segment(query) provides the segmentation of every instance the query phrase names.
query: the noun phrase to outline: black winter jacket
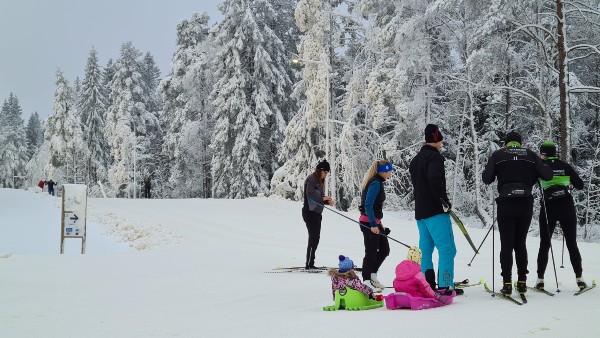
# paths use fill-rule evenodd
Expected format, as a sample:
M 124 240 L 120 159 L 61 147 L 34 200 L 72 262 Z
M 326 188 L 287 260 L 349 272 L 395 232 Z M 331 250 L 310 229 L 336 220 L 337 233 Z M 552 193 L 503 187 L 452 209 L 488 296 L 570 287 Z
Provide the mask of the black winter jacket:
M 440 199 L 443 199 L 449 205 L 451 205 L 446 191 L 446 184 L 444 163 L 445 159 L 435 147 L 425 144 L 416 156 L 411 160 L 409 168 L 412 184 L 414 189 L 415 209 L 415 217 L 417 220 L 424 219 L 440 214 L 444 213 Z
M 549 181 L 541 181 L 542 188 L 544 189 L 544 197 L 549 200 L 560 199 L 560 198 L 570 196 L 570 185 L 577 189 L 581 189 L 584 187 L 584 183 L 572 166 L 565 162 L 555 157 L 550 157 L 543 160 L 543 163 L 552 169 L 553 173 L 553 178 Z
M 553 175 L 552 169 L 545 165 L 540 158 L 535 153 L 528 149 L 520 147 L 504 147 L 494 152 L 489 159 L 482 174 L 482 181 L 486 184 L 491 184 L 497 176 L 498 182 L 498 188 L 499 196 L 496 201 L 501 201 L 510 198 L 532 198 L 531 191 L 533 186 L 539 178 L 547 181 L 552 179 Z

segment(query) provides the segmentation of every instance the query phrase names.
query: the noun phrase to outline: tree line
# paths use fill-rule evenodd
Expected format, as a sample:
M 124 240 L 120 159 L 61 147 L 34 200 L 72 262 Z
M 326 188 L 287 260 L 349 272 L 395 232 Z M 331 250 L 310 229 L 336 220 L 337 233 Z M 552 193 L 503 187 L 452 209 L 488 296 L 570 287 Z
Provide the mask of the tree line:
M 168 74 L 162 79 L 151 55 L 139 52 L 130 41 L 123 44 L 119 57 L 100 68 L 95 50 L 91 49 L 82 82 L 76 78 L 72 86 L 58 69 L 53 113 L 42 126 L 37 116 L 24 128 L 17 98 L 11 94 L 2 107 L 0 142 L 2 146 L 1 185 L 11 186 L 15 175 L 50 177 L 67 182 L 103 183 L 111 197 L 133 197 L 144 177 L 152 177 L 156 195 L 167 198 L 242 198 L 270 193 L 297 200 L 301 199 L 304 180 L 319 160 L 326 157 L 333 167 L 326 187 L 341 209 L 355 209 L 360 195 L 360 182 L 372 159 L 388 158 L 399 168 L 391 181 L 388 196 L 392 208 L 412 209 L 412 190 L 406 168 L 422 142 L 422 131 L 427 122 L 440 125 L 447 141 L 445 147 L 448 188 L 454 207 L 465 215 L 474 215 L 489 227 L 493 214 L 493 188 L 482 185 L 479 178 L 488 155 L 502 145 L 500 141 L 510 129 L 522 133 L 525 145 L 535 150 L 545 140 L 557 142 L 561 159 L 571 162 L 586 182 L 586 189 L 574 193 L 585 238 L 598 238 L 600 226 L 600 99 L 599 0 L 540 0 L 510 1 L 438 0 L 328 0 L 225 0 L 219 6 L 224 18 L 210 27 L 206 13 L 196 13 L 176 26 L 177 45 Z

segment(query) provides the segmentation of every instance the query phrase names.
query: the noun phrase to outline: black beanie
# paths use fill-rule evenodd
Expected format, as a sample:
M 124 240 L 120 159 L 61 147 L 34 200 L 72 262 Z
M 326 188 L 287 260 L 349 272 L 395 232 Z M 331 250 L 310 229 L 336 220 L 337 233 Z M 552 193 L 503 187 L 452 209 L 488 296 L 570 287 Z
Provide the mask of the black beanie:
M 444 138 L 437 125 L 433 124 L 428 124 L 425 129 L 425 142 L 428 143 L 436 143 L 442 141 Z
M 320 162 L 319 162 L 316 167 L 317 170 L 330 171 L 330 164 L 326 161 L 328 160 L 324 160 Z
M 522 139 L 520 134 L 514 131 L 512 131 L 508 133 L 505 138 L 504 143 L 507 144 L 514 141 L 515 142 L 522 143 Z
M 549 141 L 545 141 L 547 142 L 542 143 L 540 147 L 540 154 L 548 157 L 552 157 L 556 156 L 556 146 L 553 142 Z

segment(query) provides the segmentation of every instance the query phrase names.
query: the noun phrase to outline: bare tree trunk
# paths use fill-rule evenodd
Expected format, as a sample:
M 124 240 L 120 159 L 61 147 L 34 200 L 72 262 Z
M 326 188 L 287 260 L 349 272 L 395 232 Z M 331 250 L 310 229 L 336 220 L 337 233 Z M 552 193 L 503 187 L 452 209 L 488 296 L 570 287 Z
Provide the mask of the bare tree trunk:
M 509 125 L 510 115 L 510 100 L 511 98 L 510 93 L 510 89 L 507 89 L 511 86 L 510 83 L 510 56 L 508 56 L 507 59 L 507 67 L 505 77 L 505 84 L 507 87 L 505 97 L 505 130 L 508 131 L 510 127 Z
M 469 123 L 471 135 L 471 139 L 473 148 L 474 179 L 475 201 L 475 210 L 479 211 L 481 207 L 480 194 L 480 190 L 481 180 L 479 179 L 481 174 L 480 169 L 480 154 L 478 146 L 478 137 L 477 132 L 475 128 L 475 119 L 474 112 L 475 108 L 473 104 L 473 92 L 471 87 L 469 87 L 468 92 L 469 99 L 470 103 L 469 116 Z M 469 74 L 468 76 L 469 80 L 471 80 Z
M 558 57 L 559 85 L 560 105 L 559 103 L 560 111 L 559 131 L 560 143 L 560 158 L 564 161 L 571 162 L 570 133 L 569 98 L 567 89 L 568 83 L 568 68 L 565 37 L 566 39 L 565 18 L 563 8 L 563 0 L 556 0 L 556 7 L 558 24 L 557 25 L 558 41 L 557 39 Z

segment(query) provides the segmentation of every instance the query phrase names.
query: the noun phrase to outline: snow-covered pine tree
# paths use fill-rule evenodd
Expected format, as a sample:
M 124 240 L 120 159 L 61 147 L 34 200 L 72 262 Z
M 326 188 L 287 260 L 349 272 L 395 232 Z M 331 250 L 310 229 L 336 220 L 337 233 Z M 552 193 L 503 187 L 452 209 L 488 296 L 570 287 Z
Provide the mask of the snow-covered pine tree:
M 177 49 L 173 56 L 170 73 L 159 85 L 159 90 L 164 103 L 163 114 L 163 119 L 169 121 L 163 144 L 163 155 L 169 166 L 165 166 L 164 174 L 168 179 L 169 190 L 172 197 L 211 197 L 211 188 L 210 163 L 212 156 L 212 152 L 209 147 L 212 137 L 213 122 L 211 117 L 212 107 L 208 98 L 214 83 L 212 72 L 209 67 L 212 61 L 214 47 L 208 37 L 208 28 L 209 16 L 205 13 L 194 13 L 191 18 L 181 21 L 177 27 Z
M 216 76 L 218 80 L 211 95 L 215 109 L 214 115 L 216 122 L 213 141 L 211 146 L 214 151 L 212 163 L 213 196 L 221 198 L 244 198 L 268 191 L 268 182 L 271 166 L 277 155 L 265 146 L 279 143 L 285 123 L 279 106 L 288 99 L 284 89 L 290 81 L 285 66 L 286 54 L 281 40 L 265 22 L 275 15 L 270 1 L 226 0 L 219 7 L 226 18 L 214 28 L 215 40 L 219 47 L 214 63 Z
M 5 100 L 0 111 L 0 187 L 10 187 L 14 188 L 20 185 L 16 181 L 14 176 L 25 176 L 25 166 L 28 158 L 27 151 L 27 142 L 24 125 L 22 118 L 22 110 L 20 106 L 18 98 L 12 93 L 10 93 L 8 99 Z M 22 179 L 18 178 L 19 182 Z
M 105 99 L 106 97 L 106 105 L 107 107 L 111 105 L 112 103 L 110 96 L 110 92 L 109 85 L 113 78 L 116 70 L 114 61 L 112 58 L 107 61 L 107 63 L 102 72 L 102 85 L 105 91 L 104 94 Z M 103 117 L 106 118 L 106 116 Z
M 103 85 L 102 78 L 102 72 L 98 64 L 98 59 L 96 50 L 93 47 L 90 51 L 86 65 L 79 107 L 81 114 L 81 125 L 83 132 L 84 157 L 86 166 L 85 175 L 87 185 L 92 185 L 99 181 L 106 182 L 110 155 L 108 144 L 105 138 L 104 133 L 105 124 L 104 119 L 106 109 L 107 101 L 105 96 L 106 90 Z
M 61 69 L 59 67 L 56 72 L 55 91 L 54 96 L 53 113 L 47 120 L 44 136 L 49 143 L 49 162 L 45 168 L 46 177 L 55 181 L 64 181 L 73 177 L 73 163 L 75 154 L 74 149 L 76 138 L 76 129 L 80 128 L 79 121 L 74 119 L 75 105 L 73 97 L 73 90 L 70 86 Z
M 105 135 L 111 149 L 112 165 L 108 172 L 108 180 L 110 184 L 112 196 L 121 197 L 136 197 L 140 188 L 142 177 L 141 172 L 145 168 L 139 168 L 137 163 L 143 163 L 146 159 L 150 142 L 147 134 L 148 128 L 156 125 L 156 117 L 147 111 L 144 94 L 147 90 L 141 74 L 140 63 L 141 52 L 133 46 L 132 42 L 124 42 L 121 47 L 120 55 L 113 65 L 114 73 L 108 87 L 110 92 L 109 96 L 111 103 L 107 110 L 106 120 Z
M 144 97 L 143 101 L 148 112 L 146 122 L 146 136 L 148 144 L 144 155 L 139 163 L 141 167 L 142 180 L 147 177 L 154 177 L 152 188 L 156 196 L 163 196 L 163 183 L 167 178 L 163 170 L 165 162 L 162 153 L 162 146 L 164 134 L 164 130 L 167 126 L 168 122 L 161 117 L 162 106 L 162 102 L 157 90 L 160 79 L 160 71 L 156 65 L 154 58 L 148 51 L 140 62 L 140 69 L 144 92 Z
M 43 131 L 41 121 L 37 112 L 35 112 L 29 117 L 26 129 L 27 151 L 27 157 L 29 161 L 32 158 L 37 150 L 41 145 L 43 141 Z
M 271 181 L 271 191 L 281 196 L 298 200 L 302 198 L 304 181 L 317 164 L 317 159 L 323 157 L 326 153 L 325 134 L 326 121 L 328 117 L 328 105 L 329 95 L 328 91 L 329 51 L 327 47 L 328 37 L 330 7 L 328 3 L 317 0 L 299 0 L 295 13 L 296 23 L 303 34 L 298 49 L 300 60 L 308 60 L 301 72 L 301 79 L 295 86 L 293 96 L 302 102 L 297 114 L 291 119 L 284 132 L 284 140 L 279 160 L 285 164 L 274 173 Z

